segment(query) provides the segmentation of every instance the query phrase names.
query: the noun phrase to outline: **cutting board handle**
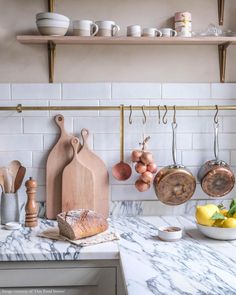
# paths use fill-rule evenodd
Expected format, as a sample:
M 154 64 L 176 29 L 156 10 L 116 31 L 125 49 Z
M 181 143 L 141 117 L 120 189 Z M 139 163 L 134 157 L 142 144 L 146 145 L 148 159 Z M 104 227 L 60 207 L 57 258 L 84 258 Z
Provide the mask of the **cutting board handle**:
M 80 144 L 79 138 L 75 137 L 73 137 L 71 141 L 71 146 L 72 144 L 74 154 L 74 158 L 76 158 L 78 149 Z
M 63 133 L 65 131 L 64 126 L 64 116 L 60 114 L 55 116 L 55 121 L 58 126 L 61 130 Z
M 87 142 L 89 135 L 89 130 L 85 128 L 84 127 L 81 131 L 81 135 L 83 140 L 83 145 L 87 147 Z

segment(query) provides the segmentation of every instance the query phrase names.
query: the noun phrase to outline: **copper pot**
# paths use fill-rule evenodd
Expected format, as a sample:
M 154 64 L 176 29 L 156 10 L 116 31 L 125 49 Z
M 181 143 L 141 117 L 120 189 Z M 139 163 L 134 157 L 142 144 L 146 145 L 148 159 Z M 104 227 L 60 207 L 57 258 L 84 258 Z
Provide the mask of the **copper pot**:
M 215 159 L 206 162 L 200 169 L 198 173 L 198 178 L 201 184 L 203 191 L 207 194 L 212 197 L 222 197 L 229 193 L 233 189 L 235 182 L 235 178 L 233 173 L 228 164 L 218 158 L 219 150 L 218 132 L 219 124 L 215 122 L 214 143 L 214 149 Z
M 196 182 L 195 178 L 189 170 L 183 166 L 176 163 L 176 132 L 177 124 L 173 122 L 172 125 L 172 133 L 173 137 L 172 142 L 172 155 L 174 164 L 163 168 L 157 173 L 154 179 L 153 183 L 155 192 L 159 200 L 163 203 L 169 205 L 179 205 L 185 202 L 191 198 L 195 191 L 196 186 Z

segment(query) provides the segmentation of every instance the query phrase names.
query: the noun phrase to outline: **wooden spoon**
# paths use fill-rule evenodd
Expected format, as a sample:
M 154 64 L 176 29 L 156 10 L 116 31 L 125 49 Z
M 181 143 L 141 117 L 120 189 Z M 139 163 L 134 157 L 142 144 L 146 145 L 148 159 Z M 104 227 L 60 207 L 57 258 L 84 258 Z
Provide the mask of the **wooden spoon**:
M 9 175 L 9 171 L 8 168 L 4 167 L 2 167 L 1 170 L 3 176 L 4 188 L 5 193 L 10 193 L 11 191 L 12 179 L 10 173 Z
M 120 181 L 123 181 L 129 179 L 132 173 L 132 169 L 131 169 L 130 165 L 124 162 L 124 105 L 121 105 L 120 108 L 120 162 L 115 165 L 112 169 L 112 173 L 114 177 L 115 178 Z
M 4 184 L 4 180 L 2 172 L 0 172 L 0 185 L 3 193 L 4 192 L 5 192 Z
M 15 178 L 14 185 L 14 192 L 17 192 L 20 187 L 22 183 L 26 172 L 26 168 L 22 166 L 18 169 L 18 170 L 17 174 Z
M 21 163 L 17 160 L 15 160 L 10 163 L 8 168 L 11 176 L 12 177 L 11 192 L 15 192 L 15 188 L 14 187 L 16 176 L 20 167 L 21 167 Z

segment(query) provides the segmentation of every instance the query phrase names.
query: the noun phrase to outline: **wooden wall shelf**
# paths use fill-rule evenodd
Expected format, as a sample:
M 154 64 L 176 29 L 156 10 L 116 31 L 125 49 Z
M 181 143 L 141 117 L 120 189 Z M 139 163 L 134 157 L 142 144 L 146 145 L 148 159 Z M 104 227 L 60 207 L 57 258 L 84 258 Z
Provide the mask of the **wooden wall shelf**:
M 18 41 L 23 44 L 43 44 L 47 45 L 48 50 L 49 64 L 49 82 L 53 84 L 54 78 L 54 62 L 55 58 L 56 46 L 61 44 L 68 45 L 139 45 L 137 46 L 146 45 L 170 45 L 174 46 L 179 45 L 214 45 L 218 46 L 219 55 L 220 75 L 220 81 L 225 82 L 226 59 L 227 53 L 227 49 L 232 43 L 232 45 L 236 44 L 236 37 L 203 37 L 183 38 L 179 37 L 165 38 L 161 37 L 157 38 L 143 37 L 138 38 L 132 37 L 88 37 L 66 36 L 52 36 L 30 35 L 24 35 L 20 36 L 16 36 Z

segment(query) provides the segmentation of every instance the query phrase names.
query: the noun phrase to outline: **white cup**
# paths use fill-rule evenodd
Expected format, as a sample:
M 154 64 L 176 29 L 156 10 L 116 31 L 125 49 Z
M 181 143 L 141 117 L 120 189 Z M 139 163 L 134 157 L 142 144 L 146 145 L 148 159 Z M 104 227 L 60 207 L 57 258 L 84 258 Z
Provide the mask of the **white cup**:
M 116 36 L 120 30 L 120 27 L 113 21 L 96 21 L 95 23 L 98 27 L 99 28 L 97 34 L 95 35 L 99 36 L 102 36 L 107 37 Z
M 162 32 L 162 37 L 175 37 L 177 36 L 177 32 L 171 28 L 163 28 L 159 30 Z
M 160 37 L 162 36 L 162 32 L 159 30 L 155 28 L 145 28 L 144 27 L 142 36 L 147 37 L 155 37 L 159 36 Z
M 89 20 L 78 20 L 73 22 L 73 31 L 74 35 L 79 36 L 95 36 L 97 34 L 98 30 L 98 26 L 93 21 Z
M 131 25 L 127 27 L 127 36 L 134 37 L 141 37 L 141 32 L 142 30 L 140 25 Z

